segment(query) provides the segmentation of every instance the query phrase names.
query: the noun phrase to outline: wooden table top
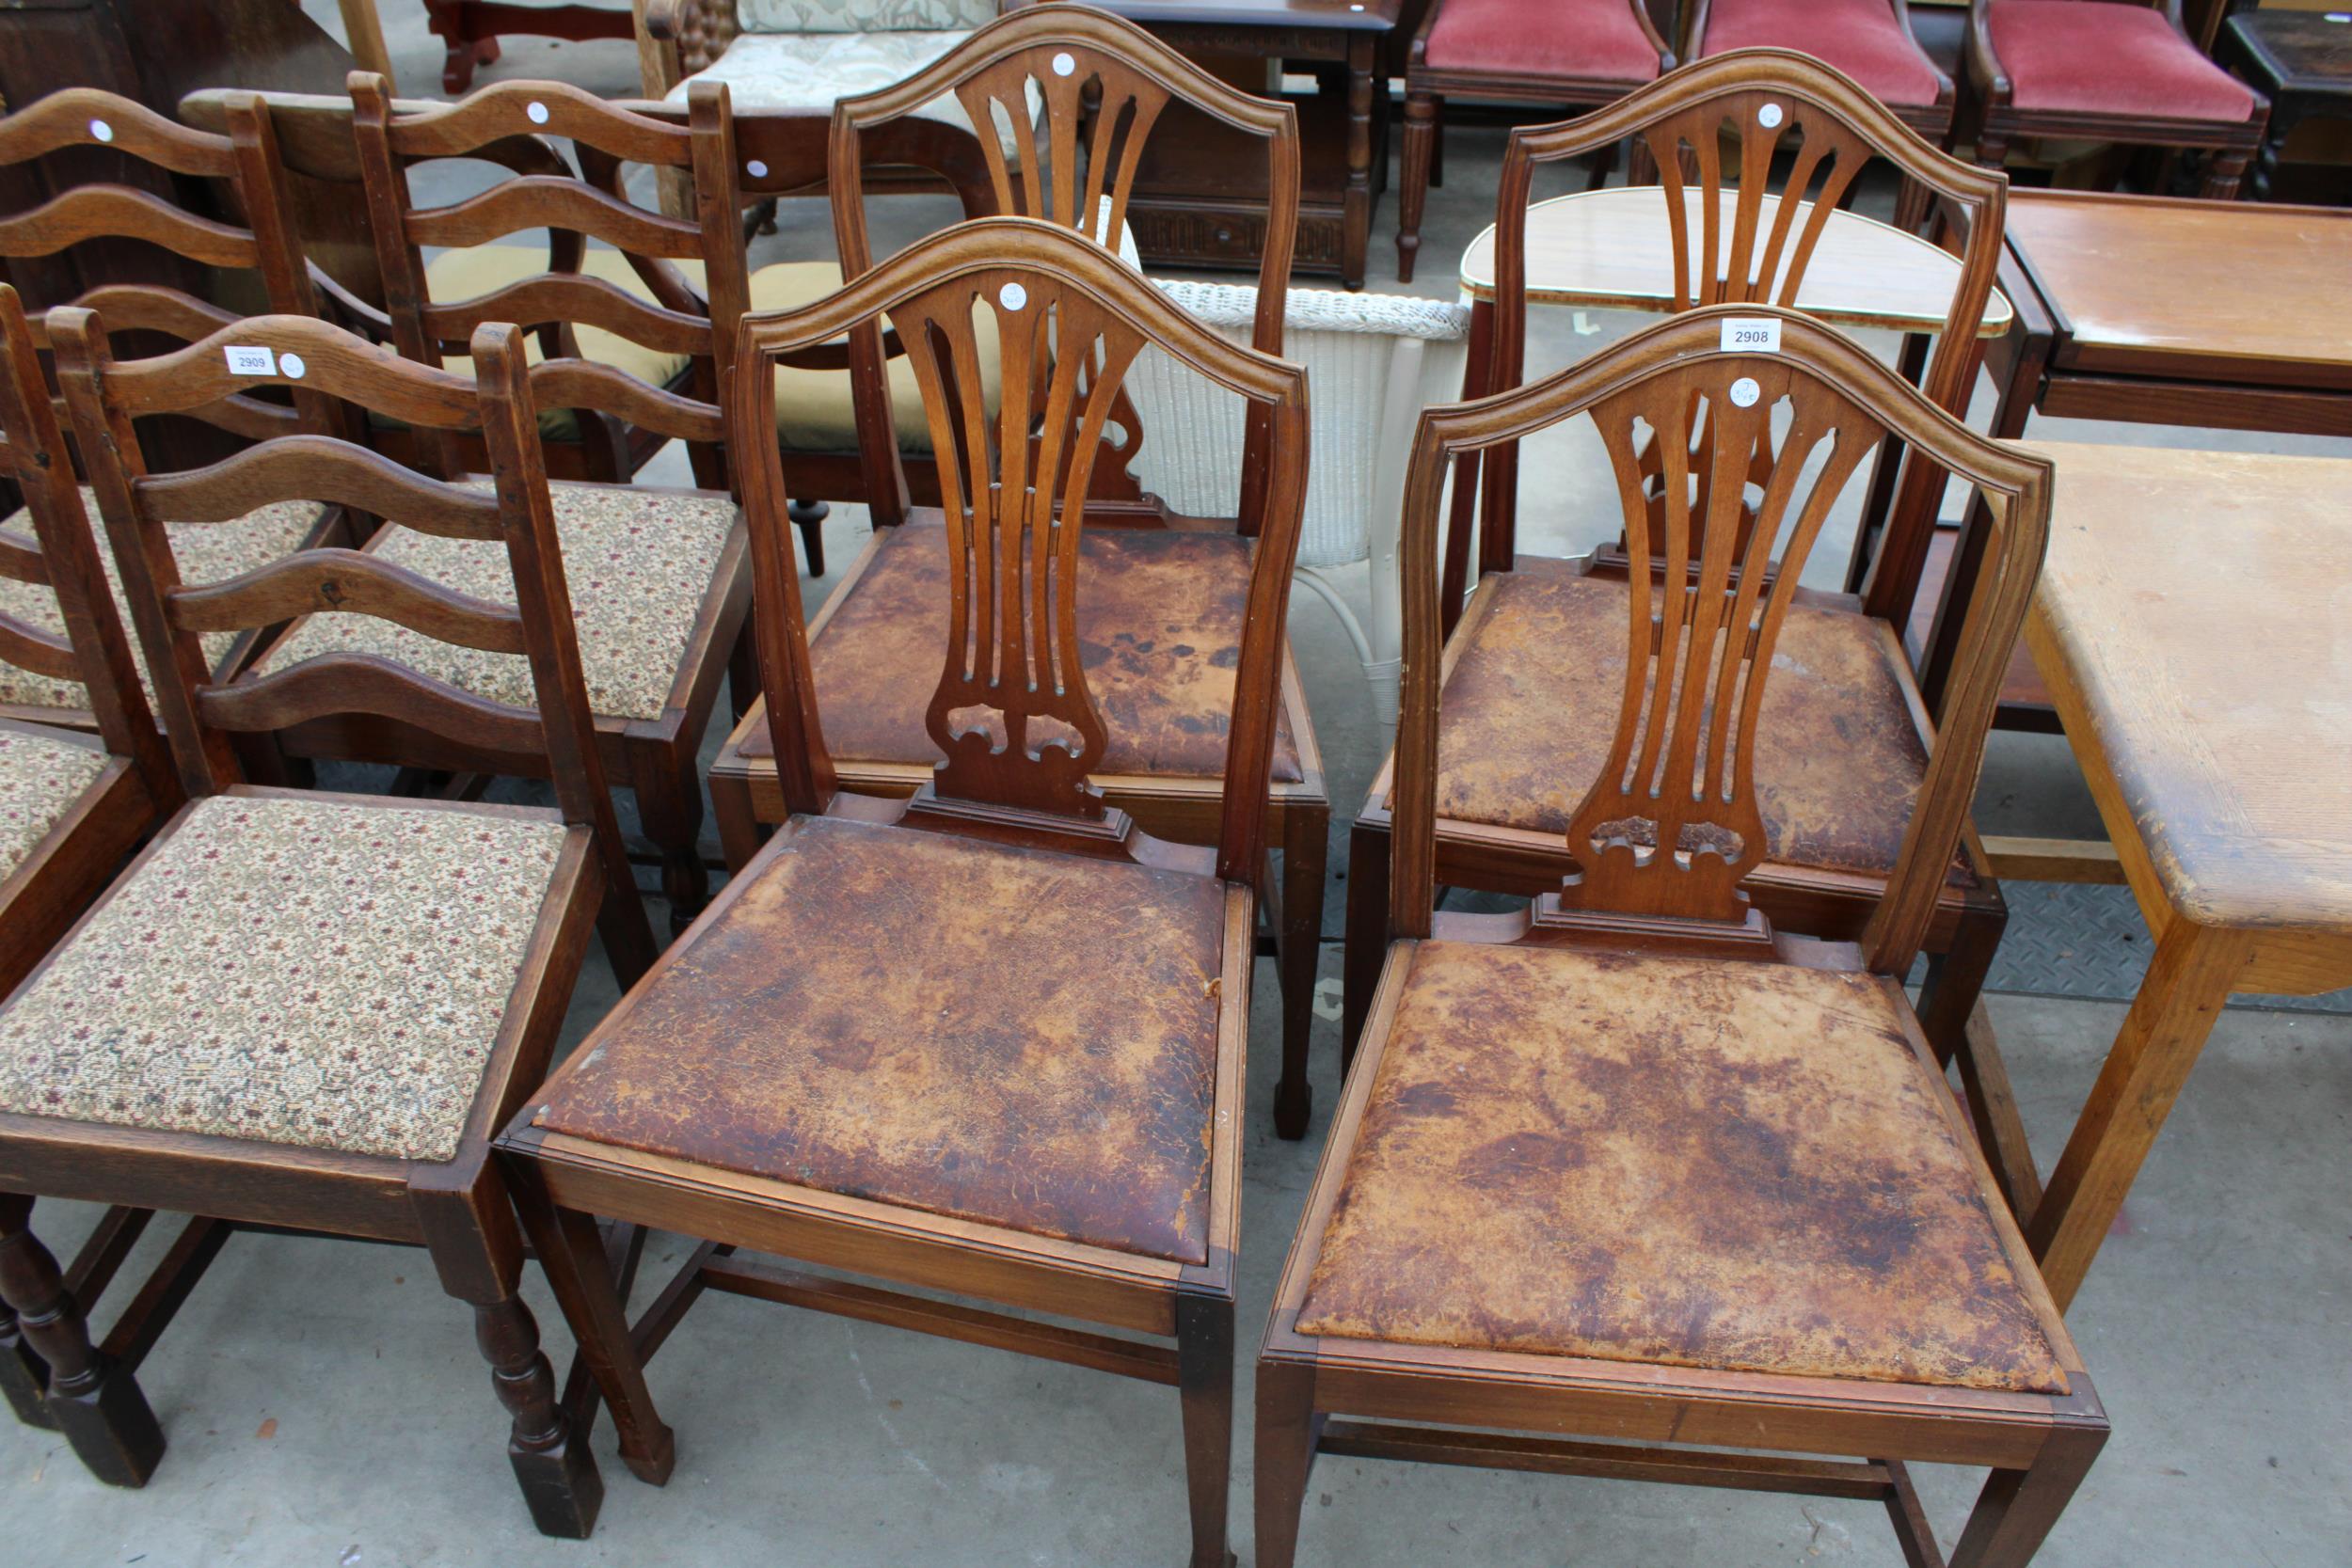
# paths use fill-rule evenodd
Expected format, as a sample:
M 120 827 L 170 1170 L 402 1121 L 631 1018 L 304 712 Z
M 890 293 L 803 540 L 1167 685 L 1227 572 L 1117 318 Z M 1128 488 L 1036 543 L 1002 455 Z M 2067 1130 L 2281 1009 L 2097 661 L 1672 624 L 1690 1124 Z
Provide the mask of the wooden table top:
M 1619 186 L 1559 197 L 1530 205 L 1527 221 L 1529 299 L 1536 303 L 1656 311 L 1671 308 L 1674 283 L 1671 239 L 1661 186 Z M 1800 290 L 1796 308 L 1837 326 L 1931 332 L 1944 325 L 1961 272 L 1960 260 L 1924 239 L 1851 211 L 1836 210 L 1828 219 Z M 1495 230 L 1491 224 L 1473 241 L 1461 261 L 1460 282 L 1476 299 L 1493 298 Z M 1997 338 L 2008 330 L 2013 312 L 1997 288 L 1989 299 L 1979 335 Z M 1694 277 L 1706 270 L 1695 255 L 1705 237 L 1697 207 L 1703 192 L 1685 189 Z M 1769 233 L 1779 198 L 1766 197 L 1758 219 L 1759 235 Z M 1738 193 L 1724 190 L 1722 233 L 1728 239 Z
M 2198 923 L 2237 928 L 2288 928 L 2352 937 L 2352 460 L 2049 442 L 2030 443 L 2058 465 L 2051 542 L 2028 628 L 2038 663 L 2056 692 L 2077 755 L 2096 748 L 2173 907 Z
M 2053 362 L 2073 368 L 2270 385 L 2352 387 L 2352 210 L 2165 198 L 2092 193 L 2012 190 L 2008 206 L 2007 236 L 2053 311 L 2061 340 Z

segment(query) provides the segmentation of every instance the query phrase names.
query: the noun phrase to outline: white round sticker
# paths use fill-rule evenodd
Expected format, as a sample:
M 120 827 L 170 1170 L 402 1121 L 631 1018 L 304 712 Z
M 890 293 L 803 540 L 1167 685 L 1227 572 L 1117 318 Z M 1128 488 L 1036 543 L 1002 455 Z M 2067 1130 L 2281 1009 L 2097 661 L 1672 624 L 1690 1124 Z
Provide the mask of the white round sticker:
M 532 123 L 544 125 L 548 122 L 550 117 L 548 109 L 544 103 L 533 101 L 527 104 L 526 116 Z
M 1735 381 L 1729 389 L 1730 400 L 1737 405 L 1743 408 L 1753 406 L 1760 397 L 1760 387 L 1753 377 L 1741 377 Z
M 768 166 L 762 160 L 753 159 L 746 163 L 746 173 L 754 179 L 764 178 L 768 173 Z
M 109 122 L 102 119 L 93 119 L 88 123 L 88 130 L 91 136 L 101 143 L 110 143 L 114 138 L 114 132 Z
M 1026 301 L 1025 288 L 1020 282 L 1009 282 L 1002 286 L 999 296 L 1000 303 L 1006 309 L 1017 311 L 1025 308 Z
M 304 375 L 306 369 L 305 361 L 296 354 L 288 353 L 279 356 L 278 362 L 280 373 L 290 379 L 299 379 Z
M 1767 103 L 1760 107 L 1757 114 L 1758 122 L 1767 129 L 1776 128 L 1781 124 L 1785 117 L 1781 106 L 1773 103 Z
M 1069 52 L 1059 52 L 1053 57 L 1052 68 L 1056 74 L 1066 77 L 1072 75 L 1075 70 L 1075 59 Z

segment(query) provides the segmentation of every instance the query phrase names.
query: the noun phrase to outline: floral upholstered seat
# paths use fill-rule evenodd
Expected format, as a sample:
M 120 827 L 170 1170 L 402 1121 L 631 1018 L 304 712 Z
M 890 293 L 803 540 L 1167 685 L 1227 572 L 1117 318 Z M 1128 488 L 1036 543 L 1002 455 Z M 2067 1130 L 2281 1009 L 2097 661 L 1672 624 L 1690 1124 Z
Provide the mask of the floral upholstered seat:
M 697 621 L 739 515 L 728 497 L 623 485 L 556 483 L 550 489 L 591 707 L 599 718 L 658 720 L 668 706 Z M 372 616 L 320 614 L 308 617 L 261 662 L 262 670 L 279 670 L 330 652 L 376 654 L 485 699 L 526 709 L 537 704 L 529 660 L 521 656 L 465 649 Z M 370 552 L 473 597 L 511 604 L 516 599 L 503 545 L 496 542 L 452 539 L 392 527 L 368 545 Z
M 568 834 L 554 816 L 389 805 L 348 797 L 230 794 L 198 800 L 0 1016 L 0 1109 L 134 1128 L 200 1132 L 353 1153 L 430 1161 L 453 1157 Z
M 99 777 L 109 760 L 103 749 L 78 736 L 37 735 L 32 726 L 0 726 L 0 881 L 4 881 Z
M 186 583 L 211 582 L 230 578 L 293 551 L 311 536 L 330 510 L 315 502 L 278 502 L 227 523 L 178 524 L 169 528 L 173 554 Z M 85 709 L 89 704 L 82 684 L 50 677 L 0 662 L 0 703 L 56 709 Z M 54 595 L 44 587 L 0 578 L 0 610 L 43 631 L 61 633 L 65 629 Z M 114 557 L 102 537 L 98 557 L 125 625 L 131 620 Z M 234 634 L 215 633 L 201 638 L 204 654 L 216 667 L 234 642 Z M 32 531 L 29 515 L 22 510 L 0 521 L 0 529 L 29 540 Z M 96 527 L 99 509 L 92 490 L 84 485 L 81 503 Z M 144 687 L 151 702 L 154 689 L 144 668 L 144 656 L 135 643 Z

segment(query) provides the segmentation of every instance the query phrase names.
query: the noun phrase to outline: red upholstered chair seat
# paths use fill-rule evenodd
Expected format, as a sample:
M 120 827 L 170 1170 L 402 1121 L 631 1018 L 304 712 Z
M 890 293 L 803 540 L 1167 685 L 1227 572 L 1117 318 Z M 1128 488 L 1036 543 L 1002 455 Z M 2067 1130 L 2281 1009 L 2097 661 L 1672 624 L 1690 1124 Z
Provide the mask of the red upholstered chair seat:
M 1440 0 L 1442 8 L 1426 41 L 1425 61 L 1431 69 L 1493 72 L 1499 74 L 1647 82 L 1659 75 L 1659 55 L 1633 15 L 1631 6 L 1639 0 Z
M 2013 87 L 2012 102 L 2019 109 L 2077 112 L 2125 117 L 2244 121 L 2252 114 L 2254 100 L 2249 88 L 2202 55 L 2171 26 L 2159 8 L 2101 0 L 1994 0 L 1989 17 L 1993 49 Z
M 1927 106 L 1936 102 L 1940 88 L 1939 73 L 1897 20 L 1890 0 L 1712 0 L 1704 35 L 1696 43 L 1696 55 L 1703 58 L 1743 48 L 1774 47 L 1804 51 L 1849 76 L 1884 103 Z

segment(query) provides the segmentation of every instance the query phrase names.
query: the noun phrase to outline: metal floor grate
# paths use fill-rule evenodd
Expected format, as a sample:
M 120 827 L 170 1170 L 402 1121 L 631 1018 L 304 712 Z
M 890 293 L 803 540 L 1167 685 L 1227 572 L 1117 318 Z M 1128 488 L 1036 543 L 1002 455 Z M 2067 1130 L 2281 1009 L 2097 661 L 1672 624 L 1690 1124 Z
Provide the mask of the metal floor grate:
M 2129 1002 L 2142 984 L 2153 945 L 2129 889 L 2116 885 L 2065 884 L 2004 880 L 2001 888 L 2010 907 L 2010 920 L 1987 980 L 1988 990 L 2031 995 Z M 2286 1011 L 2352 1015 L 2352 989 L 2311 997 L 2244 995 L 2233 998 L 2230 1006 Z

